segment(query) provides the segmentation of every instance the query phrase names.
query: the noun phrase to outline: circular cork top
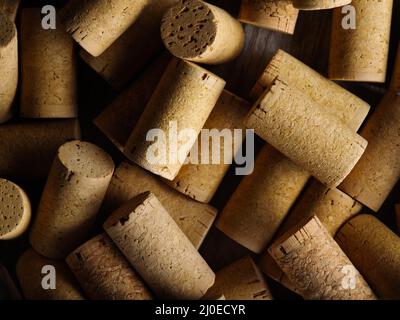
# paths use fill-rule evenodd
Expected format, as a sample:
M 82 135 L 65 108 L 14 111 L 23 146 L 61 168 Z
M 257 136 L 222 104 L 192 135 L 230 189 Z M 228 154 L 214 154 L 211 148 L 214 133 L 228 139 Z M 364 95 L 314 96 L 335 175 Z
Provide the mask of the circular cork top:
M 72 141 L 66 143 L 59 148 L 58 153 L 58 157 L 61 163 L 71 172 L 89 178 L 101 178 L 106 177 L 112 174 L 114 170 L 114 164 L 112 159 L 105 151 L 93 144 L 87 142 L 77 141 Z
M 174 55 L 181 58 L 191 58 L 196 57 L 205 52 L 210 45 L 214 42 L 217 30 L 214 15 L 208 5 L 202 1 L 194 0 L 190 0 L 170 8 L 165 14 L 162 20 L 161 29 L 161 36 L 164 43 L 168 50 Z
M 14 39 L 16 32 L 16 28 L 14 24 L 11 20 L 9 20 L 8 16 L 2 13 L 0 13 L 0 47 L 5 47 Z

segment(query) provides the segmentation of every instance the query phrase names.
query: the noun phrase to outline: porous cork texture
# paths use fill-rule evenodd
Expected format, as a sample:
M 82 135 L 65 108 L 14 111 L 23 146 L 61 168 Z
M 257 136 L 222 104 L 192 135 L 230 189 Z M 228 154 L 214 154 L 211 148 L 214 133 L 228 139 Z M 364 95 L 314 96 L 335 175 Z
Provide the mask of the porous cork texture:
M 323 226 L 317 217 L 313 217 L 306 222 L 302 227 L 294 232 L 290 232 L 278 239 L 268 250 L 274 259 L 285 273 L 289 280 L 298 288 L 298 292 L 304 299 L 311 300 L 372 300 L 376 299 L 374 294 L 359 272 L 355 268 L 345 254 Z M 351 271 L 352 280 L 350 284 L 348 271 Z
M 31 217 L 31 209 L 30 200 L 22 188 L 10 181 L 4 179 L 0 179 L 0 240 L 10 240 L 16 238 L 27 230 Z
M 352 0 L 293 0 L 293 6 L 298 9 L 303 10 L 316 10 L 329 9 L 337 7 L 341 7 L 348 4 L 352 3 Z
M 298 165 L 308 171 L 316 178 L 329 187 L 335 187 L 340 184 L 353 168 L 364 152 L 368 142 L 352 130 L 348 126 L 335 116 L 325 111 L 327 107 L 317 104 L 301 91 L 289 85 L 278 78 L 269 90 L 255 104 L 246 121 L 246 127 L 254 129 L 257 134 Z
M 171 53 L 177 57 L 195 62 L 210 64 L 218 64 L 225 63 L 234 59 L 239 55 L 244 45 L 244 31 L 239 21 L 238 21 L 221 8 L 199 0 L 187 0 L 169 9 L 165 14 L 161 23 L 161 37 L 166 47 Z
M 363 275 L 379 297 L 383 299 L 400 299 L 400 238 L 374 216 L 363 214 L 352 219 L 341 228 L 336 237 L 338 243 L 357 268 Z
M 6 268 L 2 265 L 0 263 L 0 299 L 1 301 L 10 300 L 21 300 L 21 296 Z
M 109 217 L 103 226 L 110 237 L 159 298 L 199 300 L 214 283 L 215 275 L 190 241 L 181 230 L 156 197 L 149 191 L 130 200 Z
M 225 206 L 216 223 L 216 227 L 238 243 L 256 253 L 261 253 L 264 251 L 307 182 L 310 176 L 308 172 L 295 165 L 295 164 L 271 146 L 266 145 L 259 153 L 255 162 L 254 171 L 251 175 L 245 176 Z
M 169 180 L 174 180 L 186 158 L 180 159 L 178 155 L 188 155 L 197 137 L 204 125 L 216 103 L 225 85 L 225 81 L 206 70 L 190 62 L 177 59 L 173 59 L 168 66 L 151 98 L 129 138 L 123 153 L 131 160 L 148 170 Z M 151 150 L 157 148 L 154 141 L 147 141 L 146 137 L 151 129 L 156 129 L 164 133 L 166 139 L 164 145 L 166 159 L 158 159 L 163 150 Z M 181 135 L 184 129 L 189 129 L 197 133 L 196 137 Z M 176 148 L 169 142 L 175 140 L 178 132 L 181 137 L 175 142 Z M 171 129 L 171 123 L 176 125 L 177 133 Z
M 139 275 L 135 272 L 122 254 L 106 234 L 101 234 L 88 241 L 68 255 L 66 262 L 76 277 L 88 298 L 92 300 L 148 300 L 153 298 L 151 293 Z
M 92 227 L 98 211 L 102 202 L 114 171 L 114 164 L 112 159 L 105 151 L 90 143 L 79 141 L 71 141 L 60 147 L 52 165 L 38 208 L 36 217 L 30 233 L 30 243 L 35 250 L 46 257 L 54 259 L 64 258 L 83 241 Z
M 0 14 L 4 13 L 5 14 L 7 15 L 10 20 L 14 22 L 16 18 L 17 12 L 20 4 L 20 0 L 2 0 L 0 3 Z
M 290 34 L 294 33 L 299 12 L 299 9 L 294 8 L 291 0 L 242 0 L 239 15 L 239 21 L 259 27 L 265 28 L 284 33 Z
M 212 297 L 222 293 L 227 300 L 272 300 L 273 298 L 268 286 L 265 281 L 263 276 L 251 257 L 247 256 L 234 262 L 216 273 L 216 279 L 214 284 L 207 293 L 205 297 Z
M 140 194 L 150 190 L 157 197 L 174 220 L 196 248 L 199 249 L 214 221 L 218 211 L 212 206 L 195 201 L 171 188 L 155 176 L 147 172 L 136 165 L 131 165 L 123 161 L 116 170 L 104 200 L 102 212 L 112 212 L 129 200 Z
M 3 123 L 9 120 L 12 116 L 12 108 L 18 84 L 18 39 L 16 27 L 6 14 L 0 11 L 0 73 L 2 76 L 2 80 L 0 83 L 0 123 Z
M 26 118 L 73 118 L 77 117 L 77 80 L 76 59 L 74 51 L 74 42 L 66 32 L 58 24 L 56 29 L 51 29 L 47 30 L 43 29 L 41 24 L 42 16 L 40 8 L 31 8 L 27 9 L 23 9 L 21 15 L 21 27 L 20 31 L 21 35 L 21 82 L 20 115 Z
M 343 28 L 342 23 L 344 16 L 341 12 L 341 8 L 338 8 L 333 11 L 333 16 L 329 62 L 329 78 L 336 80 L 351 81 L 374 82 L 385 83 L 388 55 L 392 13 L 393 0 L 352 0 L 351 4 L 356 10 L 356 29 L 347 29 Z
M 16 270 L 17 277 L 23 293 L 24 297 L 29 300 L 84 300 L 84 297 L 80 290 L 79 286 L 65 262 L 52 260 L 47 259 L 37 253 L 33 249 L 29 249 L 24 253 L 22 254 L 17 263 Z M 45 284 L 49 284 L 44 278 L 50 273 L 42 273 L 43 267 L 45 266 L 51 266 L 55 268 L 56 276 L 56 285 L 55 289 L 43 289 L 42 285 L 42 281 L 45 280 Z

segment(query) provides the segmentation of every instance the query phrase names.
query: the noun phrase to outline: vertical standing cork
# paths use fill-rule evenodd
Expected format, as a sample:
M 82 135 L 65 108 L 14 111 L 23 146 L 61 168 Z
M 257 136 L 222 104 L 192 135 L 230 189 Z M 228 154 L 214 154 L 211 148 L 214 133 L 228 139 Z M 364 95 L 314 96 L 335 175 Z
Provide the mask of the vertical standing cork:
M 290 34 L 294 33 L 299 12 L 299 10 L 294 8 L 291 0 L 242 0 L 239 15 L 239 21 L 256 26 Z
M 199 134 L 216 103 L 225 85 L 225 81 L 204 69 L 192 63 L 183 60 L 173 59 L 168 66 L 151 98 L 127 142 L 124 152 L 128 158 L 148 170 L 169 180 L 173 180 L 177 175 Z M 165 140 L 159 138 L 147 140 L 147 135 L 151 129 L 156 129 L 165 136 Z M 196 135 L 190 136 L 185 133 L 189 128 Z
M 213 284 L 216 276 L 192 244 L 155 196 L 148 192 L 134 198 L 113 213 L 104 224 L 104 229 L 134 267 L 159 297 L 175 299 L 200 299 Z
M 306 222 L 300 229 L 294 229 L 298 231 L 288 233 L 280 238 L 269 248 L 269 252 L 288 277 L 291 282 L 298 288 L 298 292 L 306 299 L 329 300 L 364 300 L 375 299 L 375 295 L 368 285 L 321 223 L 317 217 L 313 217 Z
M 9 300 L 21 300 L 21 296 L 19 292 L 9 274 L 7 270 L 4 266 L 0 264 L 0 301 Z
M 211 4 L 198 0 L 187 0 L 169 9 L 165 14 L 162 20 L 161 29 L 161 36 L 164 43 L 168 50 L 174 55 L 180 58 L 200 63 L 215 64 L 219 64 L 227 62 L 237 57 L 240 53 L 244 45 L 244 32 L 240 23 L 225 11 Z
M 333 18 L 329 64 L 329 78 L 336 80 L 374 82 L 385 82 L 387 65 L 391 24 L 393 0 L 354 0 L 350 3 L 356 10 L 356 29 L 345 29 L 342 25 L 343 15 L 340 8 L 334 9 Z
M 22 78 L 20 108 L 20 113 L 22 117 L 31 118 L 72 118 L 77 117 L 77 80 L 76 63 L 73 42 L 67 33 L 59 26 L 55 29 L 46 30 L 42 28 L 41 21 L 42 17 L 40 8 L 31 8 L 27 9 L 23 9 L 21 15 L 21 28 Z
M 195 201 L 171 188 L 155 176 L 137 166 L 123 162 L 117 169 L 112 179 L 104 201 L 103 211 L 108 212 L 112 212 L 132 198 L 144 192 L 151 190 L 160 201 L 181 229 L 197 249 L 200 247 L 216 217 L 217 210 L 209 205 Z
M 282 81 L 278 78 L 271 87 L 257 102 L 250 113 L 246 121 L 247 127 L 254 128 L 256 133 L 298 165 L 309 171 L 316 178 L 329 187 L 336 187 L 348 175 L 362 155 L 367 145 L 367 141 L 353 131 L 337 117 L 325 111 L 327 107 L 317 104 L 302 92 Z
M 89 298 L 93 300 L 147 300 L 152 299 L 152 295 L 138 274 L 133 270 L 128 262 L 111 240 L 106 234 L 101 234 L 88 241 L 73 252 L 66 259 L 67 263 Z
M 293 2 L 293 6 L 298 9 L 305 10 L 316 10 L 329 9 L 337 7 L 341 7 L 345 5 L 349 4 L 353 1 L 351 0 L 292 0 Z
M 44 258 L 33 250 L 29 248 L 19 259 L 16 268 L 17 275 L 24 297 L 29 300 L 83 300 L 84 298 L 74 277 L 64 262 L 51 260 Z M 49 270 L 42 268 L 46 266 L 51 266 L 55 268 L 56 284 L 55 289 L 44 289 L 42 285 L 42 280 L 47 286 L 50 282 L 45 278 L 50 276 Z
M 6 14 L 0 11 L 0 73 L 2 76 L 2 81 L 0 81 L 0 123 L 8 121 L 12 115 L 12 107 L 16 93 L 18 82 L 18 43 L 17 30 L 13 22 L 8 17 Z
M 16 238 L 27 230 L 31 217 L 31 208 L 30 201 L 23 189 L 10 181 L 0 178 L 0 240 L 8 240 Z
M 103 150 L 92 144 L 79 141 L 71 141 L 61 146 L 54 161 L 38 207 L 37 215 L 30 234 L 30 241 L 35 250 L 47 257 L 55 259 L 63 258 L 83 241 L 93 224 L 95 217 L 102 202 L 114 170 L 114 164 L 110 156 Z
M 11 21 L 15 21 L 20 3 L 20 0 L 3 0 L 1 1 L 0 2 L 0 14 L 3 13 L 5 13 Z
M 355 217 L 343 226 L 337 234 L 336 239 L 343 250 L 362 274 L 380 298 L 387 299 L 400 299 L 400 238 L 382 223 L 372 215 L 363 214 Z

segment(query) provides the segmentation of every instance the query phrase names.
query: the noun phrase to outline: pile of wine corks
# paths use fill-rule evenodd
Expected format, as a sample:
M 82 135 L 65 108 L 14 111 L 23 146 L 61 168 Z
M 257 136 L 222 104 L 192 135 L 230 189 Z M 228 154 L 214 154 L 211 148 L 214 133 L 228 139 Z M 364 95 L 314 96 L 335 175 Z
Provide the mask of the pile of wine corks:
M 55 28 L 44 29 L 42 8 L 20 7 L 20 0 L 0 1 L 0 135 L 0 251 L 12 241 L 20 243 L 17 260 L 1 253 L 0 268 L 0 299 L 59 300 L 144 300 L 161 299 L 194 300 L 270 300 L 282 298 L 273 287 L 286 286 L 297 298 L 319 300 L 355 300 L 400 299 L 400 206 L 390 208 L 391 221 L 398 219 L 398 230 L 380 214 L 400 178 L 400 48 L 393 71 L 388 68 L 393 0 L 240 0 L 239 12 L 222 7 L 220 1 L 182 0 L 68 0 L 56 12 Z M 311 15 L 320 10 L 332 10 L 329 58 L 323 73 L 289 48 L 270 45 L 268 57 L 252 43 L 251 32 L 265 32 L 296 38 L 303 14 Z M 91 84 L 80 80 L 82 69 L 104 82 L 113 96 L 86 119 L 84 96 Z M 375 106 L 359 92 L 342 81 L 370 83 L 386 90 L 379 104 Z M 251 73 L 240 62 L 245 59 L 266 60 L 249 88 L 245 88 Z M 229 250 L 215 255 L 220 244 L 215 233 L 246 254 L 229 257 Z M 239 87 L 222 70 L 227 67 L 241 81 Z M 245 155 L 250 156 L 247 170 L 238 170 Z M 204 132 L 218 133 L 217 138 L 209 135 L 204 138 Z M 350 24 L 354 13 L 355 25 Z

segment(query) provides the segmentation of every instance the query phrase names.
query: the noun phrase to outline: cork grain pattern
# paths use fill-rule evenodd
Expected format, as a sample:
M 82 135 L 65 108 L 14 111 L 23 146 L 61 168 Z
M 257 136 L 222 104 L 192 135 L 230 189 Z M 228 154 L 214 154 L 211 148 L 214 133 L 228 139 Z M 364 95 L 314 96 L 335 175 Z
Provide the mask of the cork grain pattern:
M 293 0 L 293 4 L 295 8 L 303 10 L 314 10 L 329 9 L 337 7 L 341 7 L 345 5 L 349 4 L 353 1 L 351 0 Z
M 15 21 L 18 9 L 20 4 L 20 0 L 2 0 L 0 3 L 0 14 L 4 13 L 5 14 L 6 14 L 11 21 Z

